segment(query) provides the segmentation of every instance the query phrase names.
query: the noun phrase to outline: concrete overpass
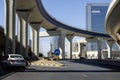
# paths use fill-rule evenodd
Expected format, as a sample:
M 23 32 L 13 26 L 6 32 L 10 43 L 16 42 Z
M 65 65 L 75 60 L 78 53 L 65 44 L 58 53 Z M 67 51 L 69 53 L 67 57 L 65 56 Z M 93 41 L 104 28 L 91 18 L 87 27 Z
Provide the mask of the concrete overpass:
M 120 17 L 119 19 L 120 13 L 120 9 L 119 11 L 120 7 L 120 0 L 113 0 L 111 3 L 106 16 L 106 20 L 105 24 L 106 28 L 107 31 L 110 35 L 118 44 L 120 47 Z
M 109 47 L 109 51 L 111 54 L 111 47 L 112 45 L 111 40 L 112 41 L 111 37 L 107 34 L 92 32 L 80 29 L 75 28 L 72 26 L 67 25 L 62 23 L 55 19 L 47 13 L 47 12 L 44 8 L 43 4 L 42 4 L 41 0 L 5 0 L 5 26 L 6 44 L 5 52 L 6 54 L 11 53 L 15 53 L 15 34 L 16 26 L 15 28 L 16 17 L 16 13 L 17 13 L 19 21 L 18 30 L 18 41 L 20 45 L 19 46 L 19 51 L 23 56 L 27 57 L 28 55 L 28 22 L 31 25 L 32 29 L 32 47 L 32 51 L 36 57 L 37 55 L 38 57 L 39 49 L 39 33 L 40 27 L 44 27 L 49 34 L 50 35 L 57 35 L 54 33 L 59 33 L 60 39 L 60 46 L 62 50 L 62 57 L 65 58 L 65 38 L 66 36 L 69 41 L 70 41 L 70 55 L 72 59 L 72 40 L 74 36 L 78 36 L 85 37 L 89 40 L 93 40 L 94 39 L 100 42 L 100 38 L 107 40 L 105 41 L 109 41 L 111 42 L 108 42 Z M 98 55 L 99 59 L 101 59 L 101 54 Z M 99 50 L 99 53 L 101 53 L 101 50 Z M 111 57 L 110 55 L 109 57 Z M 100 45 L 99 46 L 100 48 Z

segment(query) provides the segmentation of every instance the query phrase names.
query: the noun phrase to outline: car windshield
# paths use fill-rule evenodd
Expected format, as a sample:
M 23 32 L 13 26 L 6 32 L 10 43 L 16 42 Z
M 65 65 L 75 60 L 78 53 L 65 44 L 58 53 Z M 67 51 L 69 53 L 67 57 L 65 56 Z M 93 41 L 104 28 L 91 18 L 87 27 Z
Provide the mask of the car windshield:
M 22 56 L 16 55 L 12 55 L 9 57 L 14 58 L 24 58 Z

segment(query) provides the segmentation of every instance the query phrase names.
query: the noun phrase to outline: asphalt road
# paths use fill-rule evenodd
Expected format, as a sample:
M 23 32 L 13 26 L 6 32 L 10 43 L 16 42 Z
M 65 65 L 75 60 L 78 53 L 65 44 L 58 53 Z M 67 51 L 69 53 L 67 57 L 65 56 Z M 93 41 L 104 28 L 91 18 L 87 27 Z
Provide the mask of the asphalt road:
M 105 68 L 105 66 L 99 67 L 102 65 L 88 64 L 80 63 L 72 61 L 59 61 L 64 64 L 66 65 L 62 67 L 50 67 L 34 66 L 29 66 L 31 67 L 24 71 L 19 70 L 17 71 L 13 71 L 10 73 L 6 75 L 2 78 L 0 79 L 3 80 L 120 80 L 120 71 L 118 70 L 111 69 L 109 68 Z

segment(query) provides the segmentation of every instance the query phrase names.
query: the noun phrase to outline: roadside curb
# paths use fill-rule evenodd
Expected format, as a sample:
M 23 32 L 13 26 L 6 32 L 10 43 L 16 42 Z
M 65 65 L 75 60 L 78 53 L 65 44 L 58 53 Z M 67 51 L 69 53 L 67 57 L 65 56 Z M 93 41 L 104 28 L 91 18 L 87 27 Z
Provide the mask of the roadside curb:
M 7 74 L 0 77 L 0 80 L 1 80 L 15 73 L 16 72 L 9 72 L 11 73 L 7 73 Z

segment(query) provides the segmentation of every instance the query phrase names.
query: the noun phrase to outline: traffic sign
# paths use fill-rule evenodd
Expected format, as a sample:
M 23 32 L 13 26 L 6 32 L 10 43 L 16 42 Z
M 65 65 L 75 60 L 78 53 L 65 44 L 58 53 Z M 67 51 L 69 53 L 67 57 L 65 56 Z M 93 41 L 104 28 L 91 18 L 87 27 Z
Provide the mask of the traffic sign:
M 60 55 L 60 50 L 58 49 L 57 48 L 54 52 L 55 55 Z

